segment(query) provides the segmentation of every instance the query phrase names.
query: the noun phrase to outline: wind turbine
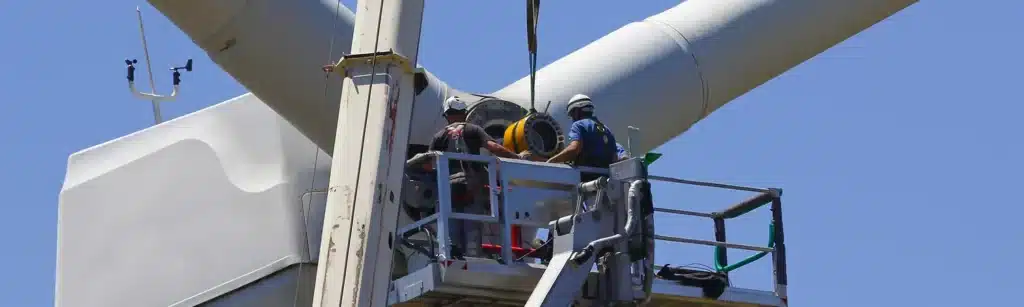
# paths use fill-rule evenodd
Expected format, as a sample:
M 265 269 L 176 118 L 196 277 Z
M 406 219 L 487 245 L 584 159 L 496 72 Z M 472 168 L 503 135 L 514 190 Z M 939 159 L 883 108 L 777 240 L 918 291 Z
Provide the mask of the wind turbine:
M 284 301 L 297 297 L 282 294 L 307 281 L 317 260 L 330 165 L 326 156 L 334 153 L 342 83 L 322 84 L 323 74 L 313 68 L 338 59 L 350 48 L 356 15 L 333 1 L 238 0 L 218 1 L 149 1 L 195 41 L 222 68 L 253 92 L 71 155 L 60 198 L 56 306 L 191 306 L 258 285 L 270 290 L 249 293 L 271 307 L 274 298 Z M 600 103 L 602 118 L 614 131 L 627 131 L 628 125 L 638 126 L 643 131 L 636 150 L 647 151 L 671 139 L 729 101 L 912 4 L 912 0 L 690 0 L 641 21 L 633 22 L 537 71 L 536 101 L 552 101 L 550 110 L 560 126 L 567 126 L 563 103 L 573 94 L 586 93 Z M 415 75 L 420 81 L 408 139 L 411 144 L 424 144 L 439 127 L 435 121 L 441 101 L 454 94 L 465 94 L 424 70 Z M 495 92 L 481 95 L 480 103 L 512 103 L 527 108 L 530 98 L 528 77 Z

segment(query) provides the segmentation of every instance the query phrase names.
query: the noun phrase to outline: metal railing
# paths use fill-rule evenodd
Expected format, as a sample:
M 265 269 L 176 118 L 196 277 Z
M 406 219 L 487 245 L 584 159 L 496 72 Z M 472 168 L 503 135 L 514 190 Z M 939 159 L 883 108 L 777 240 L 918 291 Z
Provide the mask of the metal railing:
M 497 185 L 496 167 L 497 161 L 495 157 L 455 153 L 433 153 L 434 161 L 437 184 L 437 212 L 399 229 L 396 233 L 403 238 L 407 235 L 430 224 L 436 224 L 436 236 L 438 249 L 436 257 L 441 261 L 453 259 L 449 238 L 451 237 L 450 228 L 453 221 L 475 221 L 483 223 L 500 223 L 500 214 L 498 193 L 495 189 Z M 449 164 L 454 160 L 487 164 L 488 174 L 490 213 L 489 215 L 453 212 L 451 200 L 451 186 Z M 510 248 L 504 245 L 502 250 Z M 507 236 L 503 232 L 501 236 Z
M 715 246 L 715 268 L 719 273 L 727 275 L 731 271 L 757 260 L 770 253 L 773 258 L 773 272 L 776 288 L 776 294 L 784 298 L 788 283 L 781 203 L 782 190 L 774 188 L 758 188 L 673 178 L 660 176 L 648 176 L 649 180 L 742 191 L 754 192 L 759 193 L 753 197 L 736 204 L 724 210 L 710 213 L 664 208 L 654 208 L 655 212 L 709 218 L 713 220 L 714 226 L 715 241 L 700 240 L 687 238 L 655 235 L 655 240 Z M 736 218 L 771 203 L 772 218 L 769 228 L 769 243 L 767 247 L 754 246 L 727 242 L 725 220 Z M 733 264 L 729 265 L 726 249 L 730 248 L 757 251 L 758 253 Z
M 761 258 L 770 253 L 773 258 L 773 273 L 776 285 L 776 293 L 784 298 L 788 281 L 781 205 L 782 189 L 767 189 L 648 175 L 648 180 L 751 192 L 757 192 L 757 195 L 721 211 L 709 213 L 655 207 L 654 212 L 709 218 L 714 221 L 715 241 L 659 235 L 654 235 L 655 240 L 711 246 L 715 247 L 715 266 L 719 273 L 727 274 L 731 271 Z M 437 212 L 429 216 L 399 229 L 398 236 L 404 236 L 430 224 L 437 224 L 437 260 L 452 260 L 449 227 L 453 221 L 473 221 L 500 224 L 501 259 L 512 259 L 511 228 L 512 218 L 499 207 L 503 200 L 501 190 L 508 182 L 498 182 L 499 159 L 495 157 L 454 153 L 431 153 L 437 180 Z M 489 189 L 490 215 L 453 212 L 449 166 L 453 161 L 462 161 L 487 164 L 487 172 Z M 770 226 L 770 241 L 767 247 L 730 243 L 726 240 L 725 221 L 740 216 L 771 203 L 772 219 Z M 730 248 L 755 251 L 760 252 L 730 266 L 726 251 Z M 585 167 L 577 167 L 578 172 L 606 175 L 610 174 L 608 169 Z M 555 168 L 568 166 L 551 164 Z M 510 265 L 515 261 L 504 261 L 506 265 Z
M 498 178 L 502 159 L 496 157 L 446 152 L 432 152 L 415 156 L 406 164 L 408 168 L 427 163 L 426 159 L 432 158 L 433 170 L 436 174 L 437 212 L 398 229 L 397 234 L 400 239 L 419 231 L 425 226 L 436 225 L 435 235 L 437 248 L 434 252 L 438 261 L 451 260 L 453 255 L 450 240 L 452 236 L 450 227 L 456 222 L 473 221 L 485 224 L 497 224 L 499 228 L 497 240 L 500 244 L 500 259 L 511 259 L 517 261 L 503 261 L 507 266 L 524 258 L 513 252 L 520 242 L 513 244 L 513 227 L 523 222 L 519 218 L 519 213 L 507 208 L 500 208 L 501 204 L 507 201 L 508 195 L 503 195 L 503 189 L 509 189 L 524 183 L 516 183 L 519 179 L 511 179 L 511 183 Z M 452 197 L 450 174 L 450 165 L 458 161 L 487 164 L 488 192 L 490 215 L 453 212 Z M 585 167 L 574 168 L 563 164 L 549 164 L 515 160 L 516 163 L 539 165 L 545 168 L 559 168 L 587 173 L 607 175 L 608 169 Z M 532 184 L 530 188 L 536 188 L 575 193 L 574 185 L 566 186 L 555 183 L 548 182 L 542 178 L 536 178 L 541 182 L 546 182 L 547 186 L 541 187 Z M 571 192 L 564 190 L 571 187 Z M 511 170 L 506 168 L 506 173 Z M 505 210 L 510 210 L 506 215 Z

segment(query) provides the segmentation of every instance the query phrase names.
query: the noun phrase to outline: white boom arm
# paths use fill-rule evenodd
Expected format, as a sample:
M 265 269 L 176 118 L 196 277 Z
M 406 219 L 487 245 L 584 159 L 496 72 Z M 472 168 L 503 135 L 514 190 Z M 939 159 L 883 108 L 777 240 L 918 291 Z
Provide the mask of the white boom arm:
M 319 259 L 313 302 L 314 307 L 332 307 L 385 306 L 391 280 L 394 234 L 398 221 L 413 101 L 414 69 L 417 58 L 424 0 L 402 0 L 398 1 L 360 0 L 351 54 L 339 63 L 338 71 L 345 74 L 344 91 L 338 123 Z

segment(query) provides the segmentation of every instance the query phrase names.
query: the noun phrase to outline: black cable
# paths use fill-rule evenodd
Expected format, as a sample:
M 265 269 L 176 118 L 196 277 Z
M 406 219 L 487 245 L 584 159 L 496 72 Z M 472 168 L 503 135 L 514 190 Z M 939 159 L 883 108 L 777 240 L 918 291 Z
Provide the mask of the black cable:
M 527 35 L 529 56 L 530 74 L 530 114 L 536 113 L 535 102 L 536 66 L 537 66 L 537 27 L 539 16 L 539 6 L 540 0 L 527 0 Z
M 340 14 L 341 1 L 337 0 L 333 18 L 332 31 L 329 41 L 329 46 L 327 54 L 327 61 L 331 63 L 335 40 L 336 36 L 332 34 L 337 27 L 337 21 Z M 320 150 L 315 143 L 313 149 L 315 153 L 311 175 L 311 182 L 309 191 L 314 191 L 316 180 L 316 168 L 318 164 Z M 330 72 L 325 69 L 324 73 L 323 100 L 328 104 L 329 82 Z M 298 304 L 300 284 L 296 284 L 293 299 L 293 307 Z M 304 204 L 303 211 L 308 212 L 313 202 L 313 194 L 310 194 L 310 200 Z M 305 242 L 309 241 L 308 227 L 304 227 L 303 235 Z M 301 261 L 298 266 L 298 277 L 301 281 L 302 268 L 303 264 Z M 304 226 L 309 222 L 305 219 L 303 219 Z M 312 259 L 312 255 L 308 255 L 310 259 Z
M 710 266 L 698 263 L 693 263 L 686 265 L 676 267 L 678 268 L 689 268 L 694 270 L 698 270 L 710 272 L 714 272 L 716 271 L 712 268 Z
M 531 256 L 545 247 L 553 241 L 554 240 L 548 240 L 540 246 L 526 253 L 522 256 L 516 259 L 516 262 L 522 261 L 524 259 L 530 256 Z
M 433 244 L 430 244 L 430 250 L 424 247 L 416 244 L 412 242 L 409 238 L 411 236 L 415 233 L 410 232 L 409 233 L 403 234 L 399 236 L 400 242 L 402 245 L 407 247 L 426 256 L 434 262 L 438 261 L 437 260 L 437 256 L 431 250 L 433 250 Z M 428 239 L 432 237 L 428 231 L 424 231 L 428 237 Z M 426 230 L 425 228 L 420 230 Z
M 426 235 L 428 239 L 428 242 L 437 242 L 436 236 L 432 233 L 428 227 L 421 227 L 422 230 Z M 435 245 L 432 243 L 428 246 L 430 246 L 430 252 L 432 256 L 428 257 L 431 259 L 436 263 L 437 261 L 437 254 Z
M 668 264 L 662 267 L 662 270 L 653 274 L 657 277 L 665 278 L 669 277 L 660 275 L 660 271 L 670 271 L 665 273 L 667 273 L 676 278 L 680 278 L 688 280 L 705 281 L 722 278 L 724 277 L 727 286 L 731 286 L 731 280 L 706 265 L 695 263 L 674 267 L 672 267 Z M 680 272 L 676 272 L 672 270 L 684 270 Z

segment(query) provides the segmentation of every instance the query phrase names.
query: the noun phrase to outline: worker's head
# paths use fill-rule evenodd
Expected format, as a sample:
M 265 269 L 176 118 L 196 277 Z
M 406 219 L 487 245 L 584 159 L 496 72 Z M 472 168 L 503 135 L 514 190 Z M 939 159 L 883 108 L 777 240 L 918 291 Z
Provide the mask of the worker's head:
M 462 122 L 466 121 L 468 105 L 457 96 L 453 96 L 444 101 L 442 108 L 442 114 L 446 119 L 449 123 Z
M 571 98 L 568 102 L 567 107 L 567 113 L 574 121 L 593 116 L 594 108 L 593 104 L 591 100 L 588 96 L 581 94 L 577 94 Z

